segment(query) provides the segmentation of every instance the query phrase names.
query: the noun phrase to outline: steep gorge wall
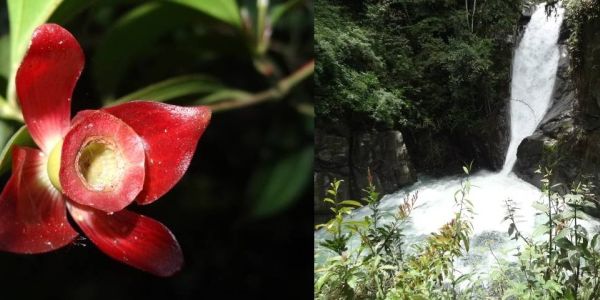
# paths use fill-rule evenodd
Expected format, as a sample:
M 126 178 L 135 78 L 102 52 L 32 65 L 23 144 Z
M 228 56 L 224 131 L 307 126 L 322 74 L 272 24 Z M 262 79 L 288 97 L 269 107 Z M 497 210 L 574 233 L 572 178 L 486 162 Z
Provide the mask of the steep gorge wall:
M 416 181 L 416 174 L 412 164 L 401 132 L 396 130 L 352 130 L 342 124 L 337 124 L 318 124 L 315 134 L 315 172 L 314 176 L 315 192 L 314 207 L 316 223 L 324 221 L 329 213 L 327 206 L 322 201 L 331 182 L 335 179 L 343 180 L 338 195 L 338 199 L 361 199 L 364 195 L 363 188 L 367 187 L 370 179 L 380 193 L 386 194 L 391 193 Z

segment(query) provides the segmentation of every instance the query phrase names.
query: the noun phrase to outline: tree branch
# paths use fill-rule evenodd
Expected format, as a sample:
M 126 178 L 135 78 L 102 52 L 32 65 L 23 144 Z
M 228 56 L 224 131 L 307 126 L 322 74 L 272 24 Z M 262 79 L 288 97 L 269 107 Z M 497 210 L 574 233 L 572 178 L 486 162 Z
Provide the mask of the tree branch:
M 293 88 L 314 73 L 315 61 L 312 60 L 303 65 L 303 66 L 287 77 L 278 82 L 274 87 L 257 93 L 209 105 L 209 106 L 213 112 L 218 112 L 241 108 L 269 101 L 275 101 L 280 99 L 287 95 Z

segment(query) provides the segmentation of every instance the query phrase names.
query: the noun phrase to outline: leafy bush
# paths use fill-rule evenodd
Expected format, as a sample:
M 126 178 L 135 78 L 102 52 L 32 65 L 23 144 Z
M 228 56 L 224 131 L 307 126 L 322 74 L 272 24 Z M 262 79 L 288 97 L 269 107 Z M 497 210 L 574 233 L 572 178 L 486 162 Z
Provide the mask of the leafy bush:
M 468 253 L 471 233 L 472 204 L 468 199 L 470 187 L 468 178 L 456 195 L 457 211 L 453 219 L 425 240 L 411 247 L 406 247 L 403 228 L 417 200 L 417 194 L 406 198 L 390 222 L 382 222 L 381 218 L 385 215 L 378 207 L 378 195 L 371 186 L 365 190 L 367 196 L 364 200 L 374 213 L 361 220 L 344 219 L 358 204 L 353 201 L 327 201 L 345 209 L 337 210 L 334 227 L 332 221 L 323 226 L 326 232 L 335 232 L 341 237 L 335 249 L 331 246 L 331 239 L 320 243 L 323 247 L 315 250 L 318 257 L 328 251 L 328 260 L 315 262 L 315 297 L 321 299 L 341 298 L 360 299 L 582 299 L 598 299 L 600 295 L 600 233 L 588 231 L 595 221 L 589 219 L 588 215 L 600 219 L 600 203 L 590 191 L 590 184 L 576 184 L 569 189 L 565 185 L 552 183 L 552 172 L 545 169 L 542 181 L 544 198 L 534 203 L 534 207 L 547 221 L 539 225 L 531 236 L 524 236 L 517 226 L 518 209 L 512 201 L 506 200 L 506 219 L 509 223 L 508 236 L 519 242 L 516 248 L 516 260 L 510 260 L 497 255 L 490 246 L 490 253 L 497 263 L 485 274 L 479 275 L 474 271 L 461 274 L 456 270 L 455 262 Z M 339 182 L 335 182 L 330 192 L 334 200 Z M 351 246 L 353 239 L 358 239 L 358 245 Z
M 337 192 L 341 181 L 334 181 L 324 201 L 332 204 L 335 217 L 325 224 L 317 225 L 334 236 L 319 243 L 321 247 L 336 254 L 328 258 L 323 266 L 316 265 L 315 297 L 326 299 L 337 298 L 382 299 L 387 297 L 396 298 L 406 295 L 418 295 L 427 299 L 434 297 L 445 297 L 456 294 L 458 285 L 465 277 L 455 277 L 454 261 L 468 251 L 471 231 L 472 204 L 468 198 L 470 184 L 468 179 L 454 197 L 459 208 L 453 220 L 443 226 L 439 233 L 434 234 L 428 238 L 425 244 L 416 246 L 413 254 L 405 253 L 403 228 L 417 202 L 418 194 L 406 197 L 395 213 L 384 213 L 379 208 L 379 195 L 371 183 L 364 191 L 366 195 L 363 200 L 373 212 L 362 220 L 346 220 L 343 216 L 351 214 L 355 207 L 362 206 L 359 202 L 350 200 L 338 201 Z M 348 244 L 353 237 L 359 239 L 360 244 L 352 249 Z M 392 220 L 383 222 L 386 218 Z

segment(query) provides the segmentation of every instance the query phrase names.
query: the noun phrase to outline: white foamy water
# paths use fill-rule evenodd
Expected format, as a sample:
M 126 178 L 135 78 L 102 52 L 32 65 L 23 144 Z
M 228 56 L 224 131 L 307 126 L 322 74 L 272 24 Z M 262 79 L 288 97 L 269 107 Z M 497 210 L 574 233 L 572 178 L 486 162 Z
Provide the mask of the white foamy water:
M 514 54 L 510 108 L 511 132 L 510 144 L 503 169 L 497 173 L 483 171 L 472 175 L 470 179 L 472 187 L 468 198 L 472 201 L 474 208 L 473 224 L 474 234 L 473 243 L 490 238 L 496 241 L 494 248 L 500 250 L 514 248 L 514 243 L 508 242 L 507 230 L 509 223 L 503 220 L 506 214 L 505 200 L 510 199 L 519 207 L 517 225 L 520 231 L 528 234 L 532 233 L 536 222 L 535 211 L 531 205 L 543 195 L 539 189 L 517 177 L 512 171 L 516 158 L 517 147 L 523 139 L 533 133 L 548 109 L 556 75 L 559 56 L 557 41 L 564 10 L 559 7 L 558 16 L 547 18 L 542 4 L 537 7 Z M 460 190 L 463 177 L 456 176 L 438 179 L 421 179 L 416 183 L 393 194 L 387 195 L 380 202 L 381 210 L 394 212 L 407 195 L 418 192 L 417 206 L 410 215 L 410 222 L 404 232 L 408 240 L 415 241 L 421 240 L 428 234 L 439 231 L 440 227 L 451 220 L 458 209 L 454 199 L 455 192 Z M 475 265 L 490 265 L 491 261 L 489 250 L 486 246 L 477 248 L 473 246 L 468 260 L 475 256 L 477 263 L 464 263 L 475 269 Z M 372 212 L 367 208 L 363 208 L 352 214 L 351 219 L 358 219 Z M 318 230 L 315 234 L 316 245 L 326 234 Z M 351 245 L 358 242 L 354 240 Z
M 549 108 L 559 59 L 559 51 L 557 43 L 564 10 L 560 7 L 559 14 L 555 17 L 547 17 L 541 4 L 532 16 L 513 59 L 513 64 L 511 88 L 510 114 L 511 122 L 511 138 L 502 173 L 507 174 L 511 172 L 517 159 L 517 149 L 522 140 L 533 133 Z
M 508 224 L 502 222 L 506 212 L 505 201 L 509 198 L 519 205 L 520 211 L 520 226 L 525 232 L 533 228 L 533 218 L 525 218 L 525 216 L 534 216 L 535 212 L 529 203 L 539 199 L 541 194 L 538 188 L 520 179 L 514 174 L 504 175 L 482 171 L 472 176 L 470 180 L 472 186 L 468 198 L 473 202 L 474 214 L 472 222 L 475 234 L 490 231 L 499 231 L 506 232 Z M 392 210 L 397 207 L 408 193 L 418 192 L 417 206 L 411 214 L 411 234 L 418 235 L 425 235 L 438 231 L 440 227 L 452 219 L 457 210 L 454 199 L 455 192 L 459 190 L 462 178 L 454 177 L 420 182 L 409 188 L 398 192 L 385 199 L 381 206 L 385 210 Z

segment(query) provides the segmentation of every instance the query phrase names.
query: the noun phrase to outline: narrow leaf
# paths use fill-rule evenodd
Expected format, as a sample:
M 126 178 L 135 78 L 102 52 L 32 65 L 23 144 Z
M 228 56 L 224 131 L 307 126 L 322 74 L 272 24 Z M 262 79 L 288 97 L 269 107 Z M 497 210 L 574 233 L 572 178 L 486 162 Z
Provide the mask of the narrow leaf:
M 285 14 L 297 5 L 303 2 L 305 0 L 291 0 L 284 3 L 278 4 L 273 6 L 270 11 L 270 20 L 272 25 L 276 24 Z
M 3 35 L 5 36 L 0 37 L 0 76 L 3 77 L 8 80 L 10 73 L 10 45 L 9 36 L 7 35 Z
M 241 28 L 241 21 L 240 12 L 236 0 L 200 0 L 202 1 L 194 0 L 172 0 L 172 2 L 184 5 L 195 9 L 207 15 L 229 24 L 237 28 Z
M 334 200 L 330 198 L 324 198 L 324 200 L 322 201 L 327 202 L 333 204 L 335 204 Z
M 272 164 L 260 168 L 252 179 L 249 185 L 250 189 L 249 191 L 250 197 L 254 200 L 253 215 L 257 217 L 265 217 L 276 213 L 290 206 L 300 195 L 310 180 L 312 172 L 313 152 L 313 147 L 309 146 L 285 157 Z
M 349 205 L 358 207 L 362 207 L 362 204 L 360 202 L 353 200 L 343 200 L 345 201 L 341 201 L 340 204 L 345 205 Z
M 223 89 L 204 97 L 197 101 L 197 104 L 205 105 L 219 102 L 224 101 L 230 101 L 242 99 L 249 97 L 252 94 L 239 90 L 227 89 Z
M 9 140 L 6 144 L 3 149 L 0 153 L 0 175 L 10 169 L 12 160 L 12 150 L 15 145 L 28 146 L 33 146 L 35 145 L 32 139 L 27 130 L 26 126 L 22 126 Z
M 536 202 L 535 201 L 532 205 L 532 207 L 541 212 L 548 213 L 548 206 L 542 203 Z
M 62 2 L 62 0 L 28 1 L 26 0 L 8 0 L 7 3 L 9 15 L 10 35 L 10 71 L 9 86 L 7 94 L 7 98 L 9 102 L 16 102 L 16 96 L 14 83 L 13 79 L 30 42 L 34 29 L 40 25 L 46 22 L 55 10 Z
M 134 92 L 124 96 L 111 103 L 116 104 L 136 100 L 149 100 L 163 102 L 175 99 L 181 97 L 213 92 L 223 88 L 222 86 L 213 79 L 209 77 L 201 75 L 186 75 L 169 79 L 153 84 Z

